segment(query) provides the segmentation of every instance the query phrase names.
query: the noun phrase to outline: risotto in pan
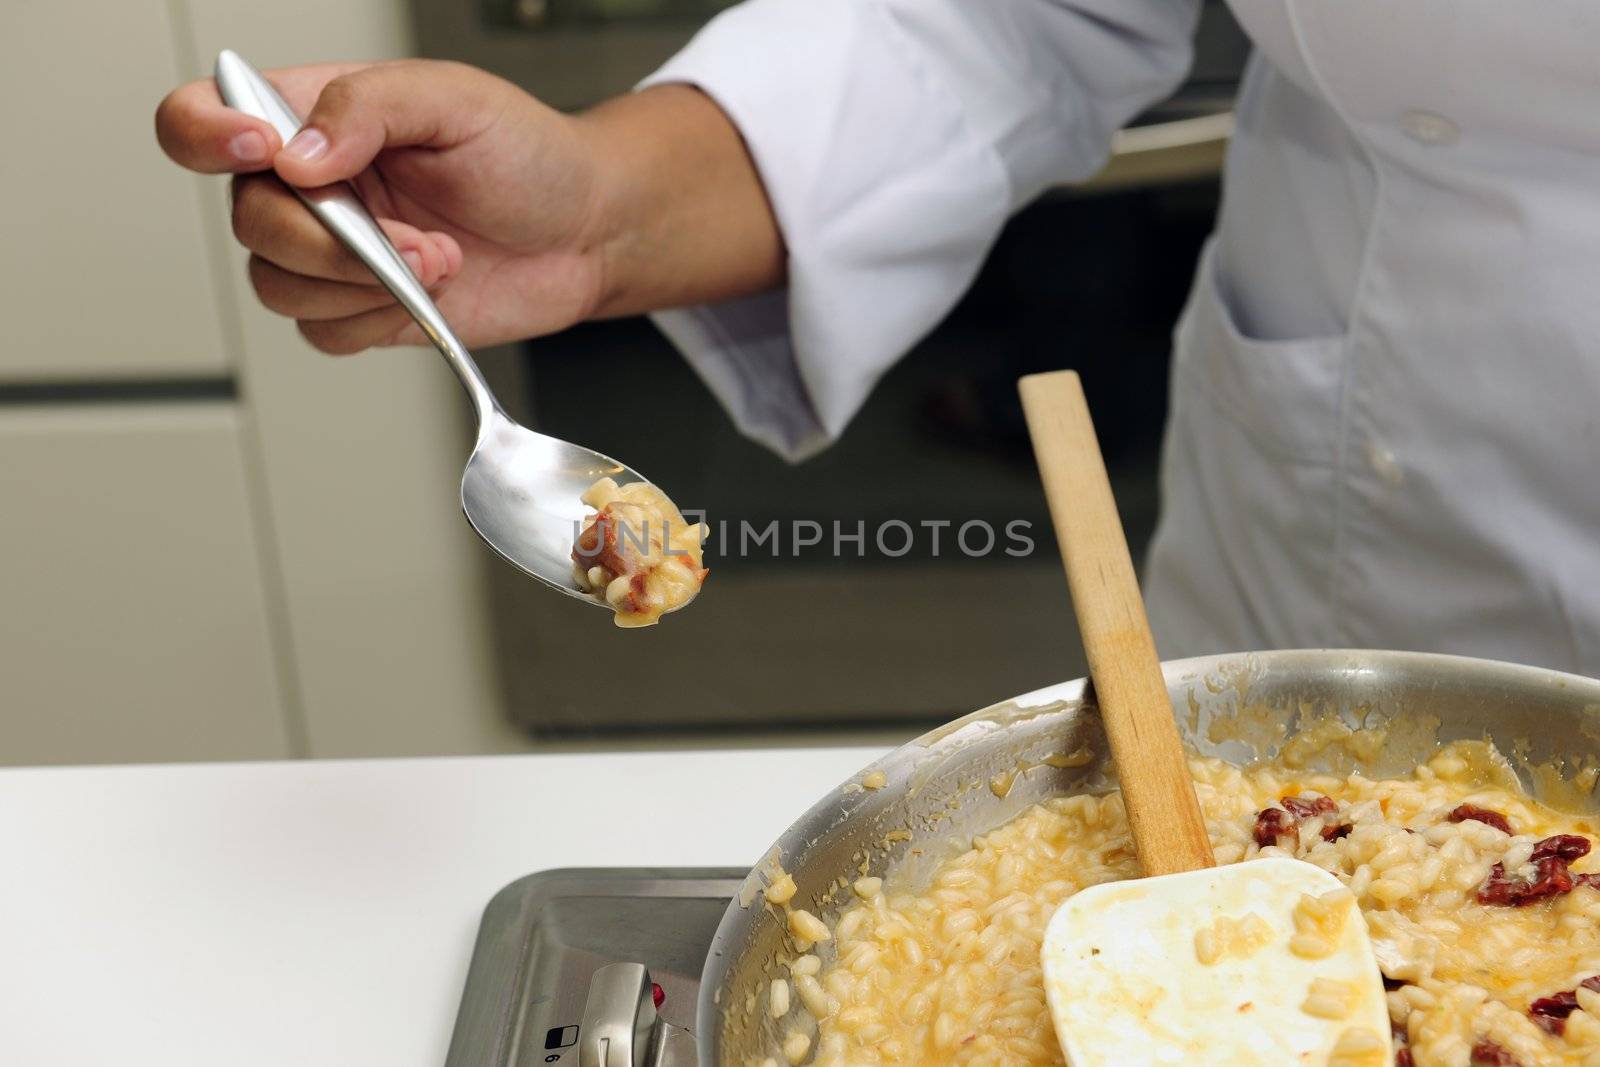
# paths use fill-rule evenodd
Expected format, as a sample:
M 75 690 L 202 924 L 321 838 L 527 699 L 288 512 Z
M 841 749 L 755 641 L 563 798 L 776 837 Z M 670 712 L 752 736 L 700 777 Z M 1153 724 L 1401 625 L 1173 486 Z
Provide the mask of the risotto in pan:
M 1448 747 L 1406 778 L 1387 780 L 1291 772 L 1272 764 L 1243 769 L 1215 760 L 1194 760 L 1193 769 L 1219 863 L 1286 854 L 1323 867 L 1344 881 L 1365 916 L 1386 982 L 1397 1067 L 1600 1067 L 1600 872 L 1600 857 L 1589 856 L 1595 823 L 1588 817 L 1556 813 L 1484 772 L 1481 745 Z M 941 865 L 925 892 L 901 895 L 875 877 L 862 877 L 833 928 L 789 903 L 794 888 L 782 878 L 768 889 L 768 901 L 785 908 L 795 951 L 763 1005 L 785 1034 L 781 1055 L 761 1067 L 810 1062 L 826 1067 L 900 1064 L 1023 1067 L 1063 1064 L 1045 998 L 1038 955 L 1046 924 L 1061 900 L 1087 885 L 1135 876 L 1138 870 L 1119 794 L 1062 797 L 1034 806 Z M 1347 1067 L 1365 1067 L 1358 1051 Z

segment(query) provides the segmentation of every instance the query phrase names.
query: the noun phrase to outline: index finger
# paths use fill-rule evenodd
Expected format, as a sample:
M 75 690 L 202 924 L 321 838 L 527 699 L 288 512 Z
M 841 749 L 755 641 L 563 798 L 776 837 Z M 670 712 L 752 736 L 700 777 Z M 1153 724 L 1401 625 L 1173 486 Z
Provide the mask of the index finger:
M 244 173 L 267 169 L 282 145 L 271 125 L 225 106 L 212 79 L 206 78 L 185 84 L 164 97 L 155 114 L 156 137 L 164 152 L 182 167 L 202 173 Z M 267 77 L 295 110 L 304 116 L 315 102 L 323 86 L 334 78 L 367 65 L 347 63 L 303 66 L 267 72 Z

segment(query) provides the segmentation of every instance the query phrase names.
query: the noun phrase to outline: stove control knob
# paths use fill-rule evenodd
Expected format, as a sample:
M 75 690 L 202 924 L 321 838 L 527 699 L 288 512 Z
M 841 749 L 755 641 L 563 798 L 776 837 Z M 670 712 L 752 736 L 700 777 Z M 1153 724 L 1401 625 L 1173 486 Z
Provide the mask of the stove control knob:
M 650 975 L 643 965 L 635 963 L 617 963 L 602 967 L 593 974 L 580 1030 L 578 1067 L 647 1067 L 657 1018 Z

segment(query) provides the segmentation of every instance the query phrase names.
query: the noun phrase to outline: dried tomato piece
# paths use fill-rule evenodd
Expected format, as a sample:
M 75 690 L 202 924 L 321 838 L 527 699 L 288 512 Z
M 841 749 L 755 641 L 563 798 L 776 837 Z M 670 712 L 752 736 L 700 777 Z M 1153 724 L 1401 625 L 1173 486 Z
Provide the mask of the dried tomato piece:
M 1563 894 L 1571 890 L 1574 884 L 1574 879 L 1564 860 L 1553 854 L 1537 861 L 1534 877 L 1530 880 L 1507 878 L 1503 863 L 1495 863 L 1489 875 L 1477 890 L 1477 901 L 1487 905 L 1524 906 L 1546 898 Z
M 1402 1024 L 1391 1020 L 1391 1036 L 1396 1050 L 1394 1062 L 1394 1067 L 1413 1067 L 1412 1056 L 1409 1047 L 1409 1037 L 1406 1027 Z M 1384 982 L 1385 988 L 1391 991 L 1407 983 L 1396 981 L 1391 986 L 1391 980 L 1385 977 Z
M 1254 840 L 1262 847 L 1281 844 L 1280 838 L 1290 838 L 1289 848 L 1299 843 L 1299 824 L 1304 820 L 1323 815 L 1329 815 L 1338 811 L 1338 803 L 1328 796 L 1285 796 L 1280 799 L 1281 807 L 1268 807 L 1258 813 L 1254 831 Z M 1349 833 L 1350 827 L 1329 826 L 1322 830 L 1323 840 L 1335 840 Z
M 1469 804 L 1461 804 L 1450 812 L 1446 818 L 1451 824 L 1470 820 L 1480 822 L 1493 827 L 1509 835 L 1514 834 L 1507 818 L 1499 812 Z
M 1471 1064 L 1486 1067 L 1521 1067 L 1520 1063 L 1505 1049 L 1493 1041 L 1483 1040 L 1474 1045 L 1471 1051 Z
M 1591 888 L 1600 889 L 1600 874 L 1591 873 L 1573 874 L 1574 886 L 1586 886 Z
M 1574 884 L 1573 877 L 1565 862 L 1558 857 L 1546 857 L 1537 862 L 1534 880 L 1525 892 L 1530 899 L 1539 899 L 1550 896 L 1560 895 L 1570 891 Z
M 1566 990 L 1533 1001 L 1527 1012 L 1534 1022 L 1553 1035 L 1560 1036 L 1564 1034 L 1567 1018 L 1580 1007 L 1575 990 Z M 1600 975 L 1593 975 L 1581 981 L 1580 987 L 1600 993 Z
M 1534 880 L 1528 891 L 1535 899 L 1550 896 L 1563 894 L 1570 891 L 1574 884 L 1573 877 L 1564 860 L 1557 857 L 1548 857 L 1538 861 Z
M 1575 991 L 1568 990 L 1534 1000 L 1527 1011 L 1535 1023 L 1551 1034 L 1559 1036 L 1565 1032 L 1567 1018 L 1579 1007 Z
M 1350 823 L 1325 826 L 1321 832 L 1322 839 L 1330 842 L 1339 840 L 1349 835 L 1354 828 Z
M 1515 890 L 1519 883 L 1506 877 L 1504 863 L 1497 862 L 1492 867 L 1490 873 L 1475 893 L 1478 902 L 1487 905 L 1503 905 L 1510 906 L 1515 904 Z
M 1326 796 L 1281 798 L 1282 806 L 1300 820 L 1308 819 L 1318 815 L 1334 813 L 1338 809 L 1338 805 L 1332 798 Z
M 1588 839 L 1579 835 L 1562 834 L 1546 838 L 1536 843 L 1530 859 L 1535 862 L 1553 857 L 1558 858 L 1569 864 L 1588 854 L 1592 846 Z
M 1281 838 L 1291 838 L 1291 845 L 1298 842 L 1298 830 L 1297 821 L 1293 815 L 1281 808 L 1269 807 L 1259 812 L 1256 818 L 1254 833 L 1254 839 L 1259 846 L 1266 847 L 1279 844 Z

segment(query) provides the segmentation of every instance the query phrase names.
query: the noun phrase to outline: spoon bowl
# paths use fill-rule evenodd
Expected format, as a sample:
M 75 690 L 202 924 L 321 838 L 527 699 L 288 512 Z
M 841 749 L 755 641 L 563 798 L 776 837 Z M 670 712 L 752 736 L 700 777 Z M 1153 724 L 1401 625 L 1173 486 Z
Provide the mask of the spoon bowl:
M 482 421 L 476 445 L 468 461 L 461 484 L 461 505 L 467 520 L 487 544 L 510 563 L 556 590 L 604 607 L 601 601 L 576 586 L 571 555 L 575 539 L 591 509 L 579 498 L 595 482 L 608 476 L 620 483 L 648 481 L 631 468 L 601 453 L 526 429 L 496 409 Z
M 630 467 L 596 451 L 526 429 L 504 413 L 473 358 L 347 182 L 315 189 L 291 188 L 319 220 L 357 256 L 408 311 L 454 371 L 471 399 L 479 422 L 476 445 L 468 461 L 461 485 L 461 508 L 472 527 L 504 559 L 553 588 L 591 604 L 609 608 L 605 602 L 580 589 L 573 574 L 572 550 L 588 510 L 580 496 L 598 480 L 607 476 L 621 483 L 648 481 Z M 214 76 L 222 99 L 229 107 L 270 123 L 285 144 L 299 131 L 303 121 L 260 72 L 231 50 L 218 55 Z

